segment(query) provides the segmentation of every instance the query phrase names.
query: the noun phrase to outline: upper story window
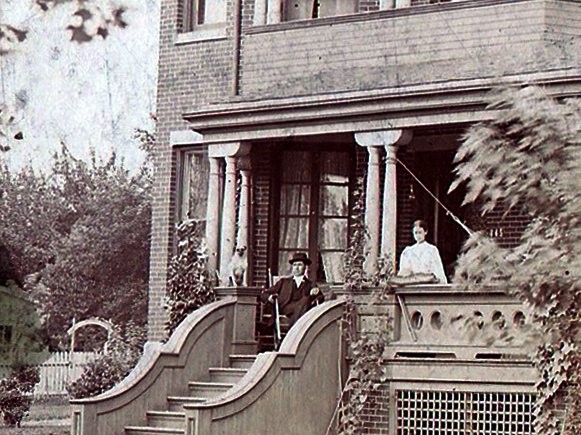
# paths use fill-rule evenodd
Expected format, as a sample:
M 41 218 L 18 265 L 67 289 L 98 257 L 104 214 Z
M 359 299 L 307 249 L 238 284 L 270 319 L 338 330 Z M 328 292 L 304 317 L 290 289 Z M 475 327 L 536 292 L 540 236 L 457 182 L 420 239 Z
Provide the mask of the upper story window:
M 353 14 L 358 12 L 358 0 L 255 0 L 254 21 L 254 25 L 275 24 L 284 21 L 306 20 L 332 16 Z
M 196 35 L 193 39 L 209 39 L 226 36 L 225 33 L 227 0 L 184 0 L 184 15 L 183 30 L 187 33 L 192 33 Z
M 357 12 L 357 0 L 286 0 L 284 3 L 284 20 L 289 21 L 307 19 L 349 14 Z

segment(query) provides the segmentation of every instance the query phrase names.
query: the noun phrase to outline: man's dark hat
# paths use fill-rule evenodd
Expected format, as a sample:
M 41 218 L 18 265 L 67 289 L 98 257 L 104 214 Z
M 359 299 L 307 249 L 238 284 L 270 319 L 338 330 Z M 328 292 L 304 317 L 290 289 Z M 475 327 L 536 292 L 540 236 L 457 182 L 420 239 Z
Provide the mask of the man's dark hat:
M 312 263 L 311 261 L 305 253 L 301 252 L 295 252 L 291 258 L 290 257 L 289 263 L 292 264 L 295 262 L 301 261 L 302 262 L 306 265 L 310 265 Z

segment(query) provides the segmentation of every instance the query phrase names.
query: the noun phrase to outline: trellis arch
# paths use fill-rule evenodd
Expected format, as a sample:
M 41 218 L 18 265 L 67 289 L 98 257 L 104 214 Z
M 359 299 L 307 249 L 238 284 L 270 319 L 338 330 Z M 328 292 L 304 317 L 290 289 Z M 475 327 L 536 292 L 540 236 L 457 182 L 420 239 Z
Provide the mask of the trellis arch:
M 77 330 L 83 327 L 90 326 L 98 326 L 104 328 L 107 332 L 107 340 L 105 344 L 105 350 L 113 332 L 113 324 L 109 321 L 97 318 L 90 318 L 78 322 L 74 322 L 72 326 L 67 330 L 67 333 L 70 337 L 70 353 L 74 352 L 75 338 L 75 334 Z

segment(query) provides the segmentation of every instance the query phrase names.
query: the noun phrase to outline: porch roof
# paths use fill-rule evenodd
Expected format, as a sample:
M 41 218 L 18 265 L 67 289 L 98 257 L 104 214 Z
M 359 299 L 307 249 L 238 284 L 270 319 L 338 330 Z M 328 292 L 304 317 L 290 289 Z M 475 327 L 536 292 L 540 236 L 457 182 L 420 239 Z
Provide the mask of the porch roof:
M 544 87 L 548 94 L 556 98 L 575 97 L 581 95 L 581 67 L 547 73 L 539 73 L 472 80 L 450 81 L 426 85 L 403 86 L 384 89 L 273 99 L 245 100 L 240 97 L 224 103 L 214 104 L 184 113 L 183 117 L 190 125 L 192 130 L 202 134 L 204 143 L 212 143 L 334 133 L 358 132 L 402 128 L 418 128 L 441 125 L 464 124 L 482 121 L 491 118 L 495 111 L 486 110 L 486 97 L 489 91 L 500 84 L 516 86 L 526 84 L 534 84 Z

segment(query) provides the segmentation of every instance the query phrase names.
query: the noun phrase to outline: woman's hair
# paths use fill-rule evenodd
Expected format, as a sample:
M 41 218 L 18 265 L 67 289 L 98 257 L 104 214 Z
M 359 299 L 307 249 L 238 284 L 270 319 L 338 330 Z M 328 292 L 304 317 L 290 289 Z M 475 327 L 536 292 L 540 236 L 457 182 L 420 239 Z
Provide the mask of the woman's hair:
M 419 227 L 423 228 L 427 233 L 428 231 L 428 227 L 427 223 L 423 220 L 416 220 L 415 222 L 414 220 L 413 227 L 419 226 L 417 227 Z

